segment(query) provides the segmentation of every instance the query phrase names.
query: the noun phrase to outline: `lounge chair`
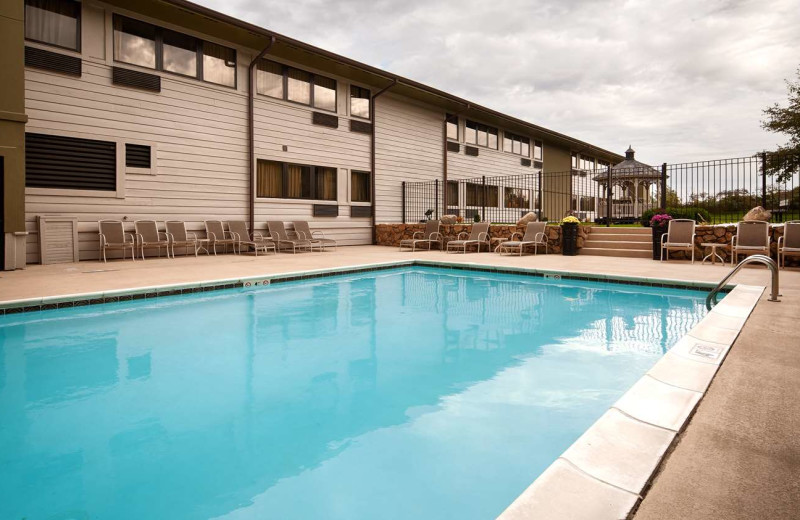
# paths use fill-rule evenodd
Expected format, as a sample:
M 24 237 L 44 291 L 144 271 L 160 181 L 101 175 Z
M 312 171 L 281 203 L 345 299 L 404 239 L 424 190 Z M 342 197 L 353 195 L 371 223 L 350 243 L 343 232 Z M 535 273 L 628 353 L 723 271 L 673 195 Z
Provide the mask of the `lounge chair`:
M 158 257 L 160 258 L 162 246 L 166 250 L 167 258 L 169 258 L 169 242 L 166 232 L 158 232 L 158 227 L 156 222 L 152 220 L 136 220 L 134 224 L 136 234 L 136 238 L 139 246 L 141 256 L 144 261 L 145 257 L 144 250 L 148 248 L 158 247 Z
M 737 230 L 732 239 L 731 248 L 731 266 L 738 262 L 739 255 L 744 254 L 746 255 L 759 253 L 769 255 L 770 251 L 769 223 L 764 221 L 742 221 L 737 223 Z
M 412 252 L 416 250 L 417 245 L 427 244 L 427 250 L 431 249 L 433 244 L 439 244 L 439 249 L 442 249 L 443 237 L 440 232 L 441 220 L 428 220 L 426 224 L 424 231 L 418 231 L 414 232 L 411 239 L 404 239 L 400 241 L 399 251 L 402 251 L 405 246 L 408 250 Z
M 172 257 L 175 258 L 175 247 L 182 247 L 186 248 L 186 254 L 188 254 L 190 246 L 197 257 L 199 243 L 195 233 L 187 232 L 184 221 L 165 221 L 166 234 L 169 242 Z
M 276 243 L 278 250 L 287 249 L 291 249 L 293 253 L 306 249 L 311 251 L 311 242 L 298 236 L 296 232 L 292 238 L 286 230 L 282 221 L 268 221 L 267 223 L 270 236 L 272 240 Z
M 481 246 L 485 244 L 490 247 L 489 226 L 489 222 L 473 223 L 470 234 L 463 232 L 459 233 L 458 238 L 447 243 L 447 253 L 452 251 L 456 252 L 460 251 L 465 254 L 468 248 L 475 245 L 479 253 Z
M 669 252 L 675 250 L 691 252 L 691 262 L 694 263 L 695 257 L 695 230 L 696 222 L 691 219 L 674 219 L 669 221 L 667 233 L 661 236 L 660 261 L 669 260 Z
M 337 248 L 337 244 L 336 240 L 325 237 L 323 231 L 316 230 L 312 232 L 307 221 L 294 221 L 293 224 L 295 232 L 299 238 L 309 241 L 312 245 L 312 250 L 315 245 L 322 250 L 331 245 L 335 249 Z
M 778 258 L 779 267 L 785 267 L 785 258 L 787 254 L 791 256 L 796 256 L 800 255 L 800 221 L 789 221 L 784 224 L 784 233 L 778 240 L 778 246 L 777 250 Z
M 210 220 L 204 221 L 209 247 L 213 248 L 215 256 L 217 253 L 217 245 L 224 246 L 224 252 L 227 253 L 227 249 L 229 245 L 232 246 L 234 253 L 236 253 L 236 241 L 230 233 L 229 231 L 225 231 L 223 223 L 220 221 Z
M 527 224 L 524 236 L 518 232 L 514 232 L 508 241 L 500 243 L 496 250 L 499 254 L 508 253 L 518 253 L 521 257 L 525 248 L 533 246 L 535 256 L 538 252 L 538 246 L 543 245 L 545 249 L 545 253 L 547 253 L 547 238 L 545 232 L 546 222 L 531 222 Z M 516 235 L 519 239 L 515 240 Z
M 125 232 L 123 222 L 114 220 L 102 220 L 98 222 L 99 230 L 99 239 L 100 255 L 105 263 L 107 261 L 106 254 L 106 250 L 122 250 L 123 254 L 123 261 L 125 258 L 125 252 L 130 248 L 133 260 L 135 260 L 135 248 L 136 242 L 133 234 Z
M 246 222 L 242 221 L 228 221 L 228 225 L 229 231 L 235 241 L 236 249 L 240 255 L 243 247 L 252 248 L 257 256 L 259 251 L 266 253 L 271 249 L 274 254 L 276 251 L 276 247 L 273 241 L 266 239 L 259 233 L 255 232 L 251 235 L 248 230 Z

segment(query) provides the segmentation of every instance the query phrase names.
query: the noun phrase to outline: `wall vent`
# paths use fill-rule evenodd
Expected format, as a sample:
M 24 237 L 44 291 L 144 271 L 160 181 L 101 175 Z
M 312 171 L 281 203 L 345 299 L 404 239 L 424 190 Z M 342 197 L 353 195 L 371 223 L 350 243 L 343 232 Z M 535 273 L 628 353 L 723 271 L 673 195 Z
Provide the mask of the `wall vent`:
M 465 154 L 469 156 L 478 156 L 479 154 L 479 150 L 477 147 L 467 146 L 465 148 Z
M 332 128 L 338 128 L 339 124 L 339 120 L 337 116 L 318 112 L 313 112 L 312 120 L 313 124 L 318 125 L 324 126 Z
M 351 217 L 358 218 L 372 217 L 372 206 L 351 206 Z
M 161 92 L 161 78 L 160 76 L 118 67 L 113 67 L 112 72 L 112 82 L 117 85 L 121 85 L 156 92 Z
M 116 142 L 85 139 L 45 134 L 25 133 L 25 159 L 26 187 L 116 191 Z
M 521 166 L 530 167 L 532 163 L 530 159 L 522 158 L 521 159 Z
M 141 168 L 151 168 L 151 147 L 146 145 L 126 144 L 126 167 Z
M 448 141 L 447 144 L 447 151 L 449 152 L 453 152 L 457 153 L 460 152 L 460 144 L 456 142 Z
M 339 209 L 338 205 L 320 204 L 313 204 L 313 216 L 318 217 L 337 217 L 339 214 Z
M 372 130 L 372 124 L 370 123 L 360 121 L 356 120 L 350 120 L 350 131 L 354 132 L 367 134 L 371 134 Z
M 534 161 L 533 163 L 533 167 L 536 168 L 540 169 L 544 166 L 543 165 L 542 161 Z
M 82 60 L 77 57 L 62 54 L 38 48 L 25 46 L 25 66 L 47 70 L 80 77 L 82 73 Z

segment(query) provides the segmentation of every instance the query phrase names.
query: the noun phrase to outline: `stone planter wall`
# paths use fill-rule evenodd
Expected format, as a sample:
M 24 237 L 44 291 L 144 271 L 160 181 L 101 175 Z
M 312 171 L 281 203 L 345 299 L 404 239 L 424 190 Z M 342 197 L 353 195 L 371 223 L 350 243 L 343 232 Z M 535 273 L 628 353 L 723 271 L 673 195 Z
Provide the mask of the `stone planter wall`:
M 717 249 L 718 253 L 729 262 L 731 253 L 729 248 L 733 237 L 736 232 L 736 225 L 721 225 L 719 226 L 697 226 L 695 231 L 696 235 L 695 242 L 695 260 L 700 260 L 707 254 L 709 250 L 701 246 L 702 243 L 717 243 L 729 246 L 724 249 Z M 783 233 L 783 225 L 770 226 L 771 246 L 771 256 L 777 260 L 777 243 L 778 239 Z M 674 251 L 670 252 L 670 259 L 685 259 L 690 257 L 686 252 L 680 251 Z M 786 261 L 786 266 L 800 266 L 800 257 L 793 257 L 787 256 Z
M 401 240 L 406 239 L 411 239 L 415 232 L 424 230 L 425 224 L 420 223 L 416 224 L 376 224 L 376 235 L 378 245 L 398 247 Z M 524 234 L 526 226 L 506 225 L 490 225 L 490 238 L 509 238 L 515 232 Z M 547 225 L 546 230 L 548 242 L 548 252 L 561 254 L 561 227 L 556 225 Z M 441 225 L 441 232 L 444 236 L 445 246 L 448 241 L 456 239 L 459 233 L 464 232 L 469 233 L 471 229 L 471 224 L 458 224 L 454 225 Z M 585 237 L 588 236 L 589 231 L 586 226 L 579 226 L 578 248 L 583 247 Z

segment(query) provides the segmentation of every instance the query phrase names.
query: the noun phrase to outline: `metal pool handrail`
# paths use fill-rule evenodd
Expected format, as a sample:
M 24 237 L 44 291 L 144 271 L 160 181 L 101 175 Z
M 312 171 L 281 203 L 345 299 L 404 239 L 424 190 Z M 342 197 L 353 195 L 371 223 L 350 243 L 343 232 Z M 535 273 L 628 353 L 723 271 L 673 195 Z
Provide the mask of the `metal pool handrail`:
M 752 255 L 739 262 L 736 267 L 717 284 L 708 295 L 706 299 L 706 306 L 708 310 L 712 309 L 713 305 L 716 305 L 717 301 L 716 297 L 719 292 L 734 275 L 746 264 L 755 262 L 764 264 L 771 270 L 771 293 L 768 301 L 778 302 L 779 290 L 779 271 L 777 263 L 771 257 L 764 255 Z

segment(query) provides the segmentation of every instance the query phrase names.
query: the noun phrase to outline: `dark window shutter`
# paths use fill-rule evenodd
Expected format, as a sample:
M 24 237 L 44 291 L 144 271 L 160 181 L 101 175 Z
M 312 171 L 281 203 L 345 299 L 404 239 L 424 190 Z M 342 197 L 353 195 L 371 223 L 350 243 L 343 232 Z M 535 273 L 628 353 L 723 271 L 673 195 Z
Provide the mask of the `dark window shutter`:
M 448 141 L 447 144 L 447 151 L 452 152 L 456 152 L 456 153 L 460 152 L 460 144 L 456 142 Z
M 151 147 L 146 145 L 126 144 L 126 167 L 145 168 L 151 168 Z
M 359 218 L 370 217 L 372 216 L 372 206 L 351 206 L 351 217 Z
M 319 204 L 315 204 L 313 207 L 313 216 L 326 217 L 336 217 L 339 213 L 339 209 L 338 205 Z
M 372 129 L 372 125 L 370 123 L 354 120 L 350 120 L 350 131 L 360 133 L 371 134 Z
M 467 146 L 465 148 L 465 154 L 469 156 L 478 156 L 479 154 L 479 150 L 477 147 Z
M 33 133 L 26 133 L 25 151 L 26 161 L 26 187 L 116 191 L 116 143 L 112 142 Z
M 113 67 L 112 74 L 112 81 L 114 84 L 121 85 L 157 92 L 161 92 L 161 77 L 157 75 L 142 72 L 118 67 Z
M 523 166 L 530 167 L 531 165 L 531 159 L 521 158 L 521 165 Z
M 313 112 L 312 120 L 313 124 L 334 128 L 338 128 L 339 121 L 337 116 L 318 112 Z
M 61 73 L 81 77 L 82 69 L 82 61 L 79 57 L 70 56 L 38 48 L 30 47 L 25 46 L 25 65 L 29 67 L 37 68 Z

